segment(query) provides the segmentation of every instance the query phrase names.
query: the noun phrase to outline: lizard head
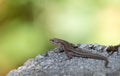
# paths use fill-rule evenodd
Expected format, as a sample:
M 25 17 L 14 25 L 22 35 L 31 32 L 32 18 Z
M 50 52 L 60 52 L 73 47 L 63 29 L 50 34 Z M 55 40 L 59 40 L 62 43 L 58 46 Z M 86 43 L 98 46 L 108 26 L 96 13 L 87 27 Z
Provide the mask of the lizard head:
M 61 39 L 56 38 L 52 38 L 51 40 L 50 38 L 50 42 L 58 46 L 64 47 L 67 48 L 67 47 L 70 48 L 78 48 L 78 46 L 76 46 L 73 44 Z
M 60 45 L 65 41 L 62 40 L 57 38 L 53 38 L 49 40 L 50 42 L 54 44 L 59 46 Z

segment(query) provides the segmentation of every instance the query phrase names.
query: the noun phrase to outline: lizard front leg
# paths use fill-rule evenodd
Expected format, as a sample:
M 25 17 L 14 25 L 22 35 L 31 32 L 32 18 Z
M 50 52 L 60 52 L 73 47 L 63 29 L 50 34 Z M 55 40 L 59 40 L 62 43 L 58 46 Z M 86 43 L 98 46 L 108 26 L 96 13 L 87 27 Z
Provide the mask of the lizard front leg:
M 71 52 L 65 51 L 65 53 L 68 59 L 72 59 L 72 58 L 74 54 Z

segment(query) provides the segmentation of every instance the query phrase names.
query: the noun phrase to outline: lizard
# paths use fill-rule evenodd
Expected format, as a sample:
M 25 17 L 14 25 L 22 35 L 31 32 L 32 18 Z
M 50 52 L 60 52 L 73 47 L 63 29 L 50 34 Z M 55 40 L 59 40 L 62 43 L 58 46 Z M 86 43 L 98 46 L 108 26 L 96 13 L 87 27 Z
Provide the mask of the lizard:
M 67 41 L 60 39 L 56 38 L 52 38 L 51 40 L 50 38 L 50 42 L 61 47 L 62 47 L 63 51 L 64 51 L 68 58 L 69 59 L 70 59 L 74 56 L 80 56 L 90 58 L 102 60 L 106 61 L 105 62 L 105 67 L 108 68 L 109 68 L 108 65 L 109 61 L 108 61 L 107 57 L 97 54 L 86 52 L 81 48 L 77 48 L 77 46 L 73 45 L 75 44 L 70 43 Z
M 106 50 L 108 54 L 108 57 L 114 53 L 115 52 L 117 52 L 117 55 L 119 53 L 118 48 L 120 47 L 120 43 L 119 45 L 111 46 L 109 46 Z

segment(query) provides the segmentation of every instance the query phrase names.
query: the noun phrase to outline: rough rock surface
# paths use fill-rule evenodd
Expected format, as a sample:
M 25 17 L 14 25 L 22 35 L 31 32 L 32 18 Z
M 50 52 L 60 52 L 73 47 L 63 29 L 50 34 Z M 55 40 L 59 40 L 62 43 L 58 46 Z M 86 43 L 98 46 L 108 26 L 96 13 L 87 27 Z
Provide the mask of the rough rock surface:
M 34 58 L 30 59 L 25 62 L 23 66 L 21 66 L 18 68 L 9 72 L 7 75 L 8 76 L 120 76 L 120 55 L 117 55 L 116 52 L 111 56 L 108 58 L 109 62 L 109 66 L 112 68 L 105 68 L 103 60 L 100 60 L 88 58 L 76 57 L 71 58 L 73 59 L 68 60 L 64 52 L 60 53 L 59 54 L 60 48 L 56 48 L 54 49 L 49 51 L 45 54 L 43 55 L 39 55 Z M 100 45 L 96 44 L 78 44 L 79 48 L 88 49 L 89 52 L 100 54 L 106 56 L 107 52 L 105 51 L 107 47 L 107 46 Z

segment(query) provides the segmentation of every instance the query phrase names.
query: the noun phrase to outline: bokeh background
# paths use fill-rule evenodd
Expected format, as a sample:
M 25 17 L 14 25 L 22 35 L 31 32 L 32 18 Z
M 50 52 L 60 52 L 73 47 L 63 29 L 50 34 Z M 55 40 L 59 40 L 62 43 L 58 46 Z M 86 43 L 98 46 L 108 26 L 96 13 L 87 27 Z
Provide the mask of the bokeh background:
M 21 65 L 28 59 L 34 57 L 39 54 L 41 54 L 48 50 L 52 49 L 56 47 L 49 43 L 49 39 L 54 37 L 64 39 L 73 43 L 97 43 L 103 45 L 116 45 L 120 43 L 120 0 L 0 0 L 0 76 L 4 76 L 5 75 L 12 69 L 14 69 Z

